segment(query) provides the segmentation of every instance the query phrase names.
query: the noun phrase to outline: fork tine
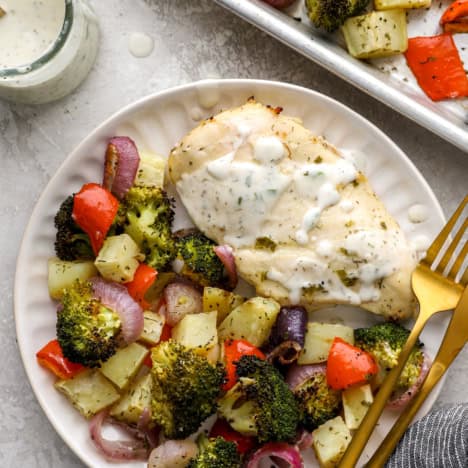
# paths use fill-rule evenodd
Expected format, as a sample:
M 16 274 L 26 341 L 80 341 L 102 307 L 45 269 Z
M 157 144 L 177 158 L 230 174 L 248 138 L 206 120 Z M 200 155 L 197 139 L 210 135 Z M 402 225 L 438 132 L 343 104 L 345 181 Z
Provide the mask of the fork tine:
M 456 223 L 461 214 L 464 210 L 468 202 L 468 194 L 461 203 L 450 219 L 446 225 L 437 237 L 433 242 L 427 251 L 426 257 L 423 261 L 430 265 L 433 263 L 439 252 Z
M 448 277 L 454 281 L 460 269 L 464 263 L 464 261 L 468 253 L 468 242 L 465 242 L 463 248 L 459 254 L 453 265 L 450 270 Z
M 463 224 L 459 229 L 456 234 L 436 268 L 436 270 L 443 274 L 444 271 L 451 259 L 457 247 L 465 232 L 468 225 L 468 218 L 466 218 Z M 462 266 L 459 264 L 458 269 Z

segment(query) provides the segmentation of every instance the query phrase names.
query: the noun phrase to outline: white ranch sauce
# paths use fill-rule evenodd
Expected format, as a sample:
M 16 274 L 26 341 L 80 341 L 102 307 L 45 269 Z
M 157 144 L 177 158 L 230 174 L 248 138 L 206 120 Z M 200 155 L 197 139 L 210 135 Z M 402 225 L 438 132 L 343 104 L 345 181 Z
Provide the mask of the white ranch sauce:
M 416 204 L 411 206 L 408 210 L 408 219 L 413 223 L 419 223 L 423 222 L 427 220 L 429 214 L 428 209 L 425 205 L 420 204 Z
M 312 287 L 325 288 L 329 296 L 337 300 L 355 304 L 377 300 L 380 295 L 378 281 L 398 270 L 403 246 L 407 245 L 402 233 L 396 230 L 376 229 L 361 230 L 353 234 L 349 234 L 345 240 L 321 239 L 317 242 L 315 236 L 309 236 L 309 232 L 319 221 L 324 210 L 331 206 L 339 204 L 341 211 L 347 214 L 354 209 L 353 203 L 341 199 L 340 188 L 355 180 L 360 175 L 352 161 L 341 158 L 332 163 L 303 163 L 286 158 L 287 149 L 281 139 L 274 135 L 259 137 L 242 123 L 234 124 L 236 136 L 226 146 L 232 150 L 189 173 L 185 173 L 177 183 L 177 188 L 190 212 L 197 212 L 197 226 L 204 232 L 215 226 L 224 232 L 224 242 L 236 248 L 252 248 L 258 238 L 266 237 L 275 242 L 285 241 L 280 237 L 290 230 L 280 228 L 282 220 L 275 211 L 287 197 L 297 196 L 294 200 L 300 200 L 302 211 L 296 205 L 288 210 L 298 227 L 288 245 L 292 243 L 298 254 L 282 257 L 280 264 L 276 264 L 266 272 L 266 278 L 279 283 L 287 289 L 292 303 L 298 302 L 304 289 Z M 346 276 L 357 281 L 347 285 L 339 273 L 330 268 L 330 259 L 341 258 L 347 267 Z M 244 152 L 247 146 L 253 158 L 236 157 L 240 147 Z
M 31 104 L 38 104 L 58 99 L 69 93 L 80 84 L 90 71 L 97 53 L 99 41 L 99 31 L 96 17 L 86 0 L 73 0 L 73 19 L 68 23 L 70 27 L 68 35 L 56 52 L 39 66 L 31 68 L 31 61 L 36 61 L 53 48 L 64 23 L 65 13 L 65 0 L 1 0 L 1 6 L 7 12 L 0 20 L 0 73 L 7 67 L 19 67 L 19 72 L 0 76 L 0 98 Z
M 152 52 L 154 48 L 154 42 L 153 38 L 148 35 L 144 33 L 138 32 L 134 32 L 129 36 L 128 45 L 129 50 L 132 55 L 138 58 L 143 58 L 149 56 Z
M 418 235 L 411 239 L 411 243 L 414 249 L 418 252 L 425 252 L 429 247 L 431 243 L 431 241 L 428 236 L 424 235 Z
M 6 13 L 0 20 L 0 68 L 11 68 L 30 63 L 40 57 L 52 44 L 57 38 L 62 28 L 65 15 L 65 5 L 64 0 L 2 0 L 1 5 Z
M 343 150 L 343 148 L 340 152 L 343 157 L 348 160 L 352 161 L 356 168 L 363 173 L 366 172 L 367 166 L 367 155 L 363 151 L 357 150 Z
M 206 109 L 209 109 L 213 107 L 220 101 L 221 95 L 219 87 L 216 83 L 211 83 L 208 82 L 201 84 L 197 87 L 197 91 L 198 101 L 201 106 Z
M 344 213 L 350 213 L 354 208 L 353 202 L 349 200 L 342 200 L 339 205 L 341 209 Z
M 199 121 L 203 119 L 203 111 L 198 107 L 193 107 L 189 110 L 189 114 L 192 120 L 197 121 Z

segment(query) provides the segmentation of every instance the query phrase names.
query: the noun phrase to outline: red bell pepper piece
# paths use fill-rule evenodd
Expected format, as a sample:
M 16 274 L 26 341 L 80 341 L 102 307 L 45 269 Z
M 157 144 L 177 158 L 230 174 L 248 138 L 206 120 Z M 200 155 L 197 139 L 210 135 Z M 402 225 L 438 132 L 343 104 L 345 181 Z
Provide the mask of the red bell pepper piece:
M 227 381 L 223 386 L 223 390 L 227 391 L 235 385 L 237 381 L 236 366 L 235 362 L 236 362 L 244 355 L 253 355 L 258 357 L 261 359 L 265 359 L 265 354 L 255 346 L 245 340 L 240 339 L 238 340 L 229 339 L 224 342 L 224 358 L 226 366 L 226 375 Z
M 155 280 L 157 276 L 157 271 L 153 268 L 148 265 L 141 263 L 135 272 L 134 277 L 132 281 L 125 284 L 130 295 L 141 305 L 143 309 L 148 309 L 150 305 L 144 298 L 145 295 L 150 286 L 152 285 Z
M 456 0 L 447 8 L 440 19 L 440 23 L 443 27 L 445 32 L 457 33 L 458 32 L 468 32 L 468 0 Z
M 169 340 L 171 337 L 172 329 L 173 328 L 166 323 L 165 323 L 162 330 L 160 338 L 160 342 L 164 342 Z
M 335 337 L 329 352 L 327 363 L 327 382 L 330 387 L 335 390 L 341 390 L 357 384 L 363 384 L 369 381 L 372 376 L 378 373 L 378 367 L 372 356 L 368 353 L 350 344 L 338 337 Z
M 81 372 L 86 368 L 80 364 L 74 363 L 65 358 L 58 340 L 52 340 L 36 353 L 36 357 L 39 364 L 53 372 L 58 377 L 62 379 L 69 379 Z
M 408 65 L 415 76 L 420 86 L 423 90 L 432 100 L 437 101 L 448 98 L 452 98 L 468 96 L 468 79 L 465 73 L 458 51 L 451 35 L 449 33 L 436 36 L 428 37 L 416 37 L 408 40 L 408 48 L 405 55 Z
M 101 186 L 95 183 L 89 183 L 84 185 L 80 191 L 74 197 L 74 202 L 72 216 L 75 221 L 89 236 L 94 253 L 97 255 L 101 247 L 118 210 L 119 204 L 118 200 L 107 190 Z
M 243 435 L 234 430 L 225 420 L 221 419 L 217 419 L 210 432 L 208 437 L 223 437 L 225 440 L 233 442 L 237 445 L 237 449 L 240 454 L 244 454 L 256 446 L 256 441 L 254 437 L 248 436 Z
M 152 367 L 152 364 L 151 351 L 145 358 L 143 362 L 143 366 L 144 365 L 150 368 Z

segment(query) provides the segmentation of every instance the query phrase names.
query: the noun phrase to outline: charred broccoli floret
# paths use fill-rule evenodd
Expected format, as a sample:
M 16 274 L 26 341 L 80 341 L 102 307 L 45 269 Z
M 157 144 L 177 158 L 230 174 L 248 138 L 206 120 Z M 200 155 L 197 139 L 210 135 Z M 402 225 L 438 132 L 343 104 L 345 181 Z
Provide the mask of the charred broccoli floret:
M 56 325 L 57 337 L 65 357 L 71 361 L 89 367 L 98 367 L 115 353 L 119 344 L 119 336 L 121 329 L 121 322 L 117 314 L 94 298 L 92 283 L 77 280 L 72 287 L 64 290 L 61 306 L 59 307 Z
M 207 359 L 173 340 L 170 340 L 159 344 L 152 349 L 152 373 L 153 379 L 152 402 L 152 411 L 153 419 L 162 430 L 165 437 L 172 439 L 182 439 L 197 431 L 203 421 L 217 410 L 216 400 L 220 393 L 225 376 L 223 364 L 211 365 Z
M 298 424 L 300 420 L 300 412 L 294 396 L 288 387 L 279 371 L 271 364 L 254 356 L 243 356 L 236 364 L 236 371 L 240 381 L 224 395 L 219 403 L 220 407 L 219 412 L 235 430 L 245 435 L 256 436 L 260 443 L 281 441 L 286 442 L 294 440 Z
M 54 218 L 54 224 L 57 230 L 56 232 L 55 249 L 56 255 L 62 260 L 71 261 L 79 259 L 94 259 L 94 254 L 89 237 L 75 222 L 72 217 L 74 196 L 70 194 L 62 203 Z
M 167 270 L 176 255 L 175 241 L 172 232 L 172 224 L 174 217 L 174 200 L 167 196 L 164 190 L 158 187 L 151 187 L 135 186 L 130 188 L 120 205 L 112 231 L 116 233 L 124 232 L 131 236 L 145 256 L 145 263 L 160 271 Z
M 306 0 L 306 4 L 308 15 L 310 19 L 316 27 L 324 29 L 329 32 L 333 32 L 341 26 L 347 18 L 354 16 L 362 12 L 366 7 L 370 0 Z
M 379 366 L 380 370 L 377 384 L 379 384 L 390 370 L 398 364 L 398 357 L 411 332 L 400 325 L 392 322 L 382 323 L 368 328 L 362 328 L 354 330 L 355 345 L 373 355 Z M 406 389 L 410 387 L 415 383 L 419 376 L 421 371 L 424 359 L 423 344 L 418 340 L 410 355 L 410 356 L 397 383 L 397 389 Z
M 307 430 L 312 431 L 322 424 L 338 415 L 341 407 L 342 400 L 340 391 L 334 390 L 328 386 L 325 372 L 317 372 L 303 383 L 294 389 L 294 393 L 298 402 L 301 413 L 302 423 Z
M 235 442 L 227 441 L 222 437 L 208 438 L 202 433 L 197 439 L 197 443 L 199 448 L 199 452 L 197 456 L 191 459 L 188 468 L 241 468 L 241 460 Z
M 188 230 L 190 231 L 180 233 L 177 237 L 177 247 L 178 255 L 184 263 L 181 273 L 203 286 L 223 286 L 225 282 L 223 264 L 214 251 L 215 243 L 200 232 L 196 230 Z

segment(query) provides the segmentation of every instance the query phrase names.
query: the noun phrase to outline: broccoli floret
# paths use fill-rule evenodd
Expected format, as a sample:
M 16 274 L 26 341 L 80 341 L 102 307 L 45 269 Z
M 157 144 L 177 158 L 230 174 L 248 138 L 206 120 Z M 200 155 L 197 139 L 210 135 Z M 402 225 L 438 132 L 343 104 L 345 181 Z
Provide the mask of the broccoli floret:
M 236 371 L 240 381 L 219 401 L 220 407 L 219 412 L 230 424 L 237 431 L 245 435 L 256 436 L 260 443 L 281 441 L 285 442 L 294 441 L 298 424 L 300 420 L 300 412 L 294 396 L 288 387 L 279 371 L 271 364 L 254 356 L 243 356 L 236 364 Z
M 74 195 L 69 195 L 62 203 L 54 218 L 54 224 L 57 230 L 55 244 L 55 251 L 57 256 L 62 260 L 71 261 L 79 259 L 94 259 L 94 254 L 89 237 L 75 222 L 72 217 L 74 199 Z
M 374 357 L 380 368 L 378 385 L 390 370 L 398 364 L 398 357 L 411 332 L 400 325 L 392 322 L 382 323 L 368 328 L 357 329 L 354 331 L 355 343 L 356 346 L 370 353 Z M 397 388 L 402 389 L 406 389 L 410 387 L 415 383 L 419 376 L 421 371 L 424 359 L 423 344 L 418 340 L 410 355 L 409 359 L 397 383 Z
M 214 251 L 215 243 L 200 232 L 196 230 L 190 230 L 177 237 L 177 247 L 178 255 L 184 262 L 184 266 L 181 273 L 203 286 L 223 286 L 225 281 L 223 264 Z
M 127 193 L 120 205 L 112 231 L 117 233 L 121 230 L 131 236 L 145 256 L 145 262 L 160 272 L 168 269 L 171 261 L 175 259 L 176 253 L 175 241 L 172 232 L 172 224 L 174 217 L 174 200 L 167 196 L 166 192 L 158 187 L 133 186 Z
M 199 450 L 197 457 L 191 459 L 188 468 L 241 468 L 241 460 L 235 443 L 230 441 L 226 441 L 223 437 L 209 438 L 209 440 L 203 432 L 197 439 Z
M 175 439 L 182 439 L 197 431 L 203 421 L 217 410 L 216 401 L 220 394 L 221 386 L 225 379 L 224 367 L 220 362 L 215 366 L 209 363 L 207 359 L 173 340 L 170 340 L 159 344 L 152 349 L 152 371 L 153 380 L 152 403 L 152 413 L 154 422 L 160 426 L 166 438 Z
M 302 422 L 305 428 L 311 431 L 315 429 L 322 424 L 338 415 L 341 408 L 342 399 L 340 391 L 334 390 L 328 386 L 325 372 L 317 372 L 310 378 L 294 389 L 294 393 L 298 402 L 302 417 Z
M 65 357 L 71 361 L 89 367 L 98 367 L 115 353 L 119 345 L 120 340 L 121 322 L 117 314 L 94 298 L 93 288 L 90 282 L 85 282 L 77 280 L 72 287 L 65 290 L 62 299 L 61 307 L 59 307 L 56 326 L 57 337 Z
M 358 14 L 364 10 L 369 2 L 369 0 L 306 0 L 306 4 L 308 15 L 310 19 L 316 27 L 324 29 L 329 32 L 333 32 L 341 26 L 347 18 Z

